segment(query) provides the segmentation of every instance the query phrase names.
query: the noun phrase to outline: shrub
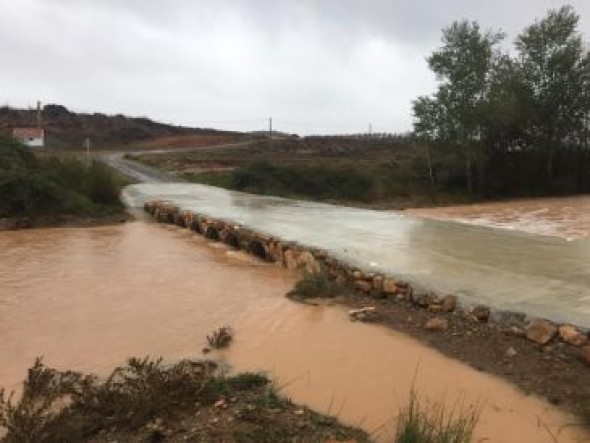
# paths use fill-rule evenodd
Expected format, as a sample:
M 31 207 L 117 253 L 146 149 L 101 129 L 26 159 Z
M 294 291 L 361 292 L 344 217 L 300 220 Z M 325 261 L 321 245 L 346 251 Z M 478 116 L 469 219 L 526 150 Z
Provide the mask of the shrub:
M 7 137 L 0 135 L 0 170 L 16 170 L 26 168 L 31 168 L 36 166 L 36 160 L 34 155 L 30 150 L 20 143 Z
M 40 174 L 32 174 L 25 170 L 4 171 L 0 170 L 0 217 L 8 217 L 16 215 L 34 215 L 42 213 L 55 212 L 60 212 L 64 207 L 66 196 L 64 191 L 47 177 Z
M 117 204 L 119 201 L 119 190 L 112 170 L 107 166 L 98 162 L 93 162 L 87 173 L 87 177 L 86 192 L 91 199 L 96 203 L 107 205 Z
M 287 295 L 298 298 L 331 298 L 341 294 L 344 288 L 341 284 L 330 278 L 329 274 L 323 269 L 318 272 L 310 272 L 306 271 L 303 276 L 295 285 L 293 290 Z
M 217 393 L 209 392 L 215 366 L 210 363 L 184 360 L 170 366 L 164 366 L 161 359 L 153 360 L 132 358 L 127 365 L 115 369 L 105 381 L 101 382 L 95 376 L 69 371 L 63 372 L 48 368 L 38 359 L 29 371 L 20 400 L 15 402 L 11 396 L 7 398 L 0 390 L 0 426 L 8 430 L 3 441 L 7 443 L 84 441 L 86 437 L 106 428 L 115 426 L 134 431 L 157 417 L 166 417 L 179 408 L 193 406 L 196 399 L 203 401 L 214 401 Z
M 215 330 L 209 335 L 207 336 L 207 340 L 209 344 L 212 348 L 218 349 L 228 347 L 233 338 L 233 329 L 229 326 L 224 326 Z

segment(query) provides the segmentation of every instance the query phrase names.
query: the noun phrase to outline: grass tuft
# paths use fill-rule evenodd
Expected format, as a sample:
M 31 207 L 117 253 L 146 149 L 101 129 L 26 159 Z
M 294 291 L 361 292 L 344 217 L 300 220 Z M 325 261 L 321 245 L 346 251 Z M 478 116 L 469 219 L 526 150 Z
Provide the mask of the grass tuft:
M 209 335 L 207 336 L 207 340 L 210 346 L 215 349 L 219 349 L 223 348 L 228 347 L 232 340 L 234 334 L 233 329 L 229 326 L 224 326 L 215 330 Z
M 443 403 L 427 403 L 420 399 L 416 391 L 412 387 L 408 404 L 400 410 L 397 420 L 396 434 L 394 443 L 468 443 L 472 441 L 473 432 L 479 418 L 479 409 L 475 407 L 461 408 L 448 411 Z

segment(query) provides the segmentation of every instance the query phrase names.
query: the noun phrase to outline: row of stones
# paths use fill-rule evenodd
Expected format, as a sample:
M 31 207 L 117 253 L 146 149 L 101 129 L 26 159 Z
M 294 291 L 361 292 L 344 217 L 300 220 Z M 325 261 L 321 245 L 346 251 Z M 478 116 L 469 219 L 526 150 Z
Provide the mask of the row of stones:
M 303 270 L 311 273 L 325 271 L 337 282 L 350 285 L 359 291 L 376 299 L 389 298 L 410 303 L 416 307 L 425 309 L 438 314 L 450 313 L 461 310 L 474 321 L 487 323 L 492 315 L 489 307 L 481 305 L 468 309 L 460 309 L 456 295 L 447 295 L 443 297 L 433 293 L 416 293 L 408 283 L 387 276 L 358 269 L 328 255 L 325 251 L 302 246 L 294 242 L 288 242 L 248 229 L 236 224 L 186 210 L 181 209 L 165 201 L 156 200 L 145 203 L 144 209 L 159 222 L 173 224 L 190 229 L 211 239 L 223 242 L 235 248 L 244 250 L 262 259 L 278 263 L 288 269 Z M 533 319 L 525 325 L 525 315 L 518 313 L 499 313 L 497 321 L 507 324 L 507 332 L 517 336 L 522 336 L 540 345 L 547 345 L 557 337 L 569 345 L 583 348 L 583 354 L 587 356 L 590 363 L 589 337 L 586 332 L 570 324 L 557 325 L 545 319 Z M 432 329 L 444 329 L 445 320 L 437 318 L 432 324 Z

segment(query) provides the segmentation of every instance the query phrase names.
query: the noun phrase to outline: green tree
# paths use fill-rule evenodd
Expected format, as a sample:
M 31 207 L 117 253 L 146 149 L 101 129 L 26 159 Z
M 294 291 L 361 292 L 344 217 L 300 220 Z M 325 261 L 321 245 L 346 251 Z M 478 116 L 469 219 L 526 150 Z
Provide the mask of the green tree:
M 576 144 L 575 136 L 586 133 L 590 108 L 590 58 L 584 49 L 581 35 L 578 31 L 579 17 L 569 5 L 556 10 L 551 10 L 546 17 L 526 28 L 518 37 L 515 44 L 519 54 L 519 67 L 529 98 L 528 110 L 529 120 L 526 126 L 526 131 L 529 143 L 545 151 L 547 179 L 552 180 L 554 176 L 554 160 L 556 151 L 568 144 Z
M 490 94 L 490 80 L 496 60 L 502 57 L 496 47 L 504 37 L 503 33 L 490 31 L 482 32 L 477 22 L 462 21 L 455 22 L 449 27 L 443 30 L 442 47 L 433 53 L 428 59 L 429 66 L 436 75 L 439 85 L 437 92 L 432 97 L 419 97 L 413 104 L 415 130 L 419 136 L 454 146 L 461 150 L 465 167 L 465 179 L 469 195 L 474 195 L 474 178 L 476 170 L 483 171 L 486 147 L 483 142 L 485 131 L 484 117 Z

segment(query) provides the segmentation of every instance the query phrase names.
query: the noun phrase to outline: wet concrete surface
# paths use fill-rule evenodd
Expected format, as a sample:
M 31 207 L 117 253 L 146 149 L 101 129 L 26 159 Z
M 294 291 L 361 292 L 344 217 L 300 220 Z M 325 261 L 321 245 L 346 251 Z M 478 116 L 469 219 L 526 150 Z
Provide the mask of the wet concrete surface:
M 568 321 L 590 328 L 590 239 L 573 240 L 450 222 L 422 219 L 399 212 L 369 210 L 240 193 L 197 184 L 152 184 L 130 185 L 124 192 L 124 199 L 131 206 L 139 207 L 149 199 L 165 199 L 185 209 L 234 222 L 288 241 L 296 241 L 306 245 L 325 249 L 337 257 L 364 268 L 386 273 L 404 279 L 425 290 L 457 294 L 468 303 L 486 302 L 495 308 L 522 311 L 560 321 Z

